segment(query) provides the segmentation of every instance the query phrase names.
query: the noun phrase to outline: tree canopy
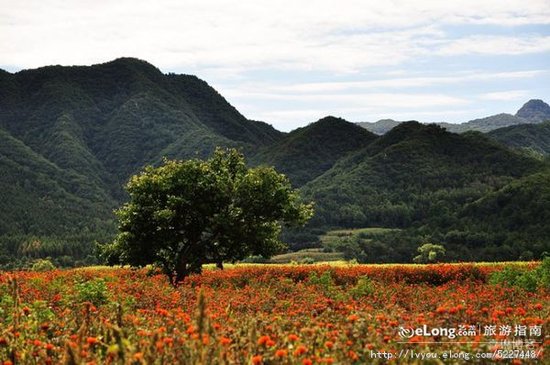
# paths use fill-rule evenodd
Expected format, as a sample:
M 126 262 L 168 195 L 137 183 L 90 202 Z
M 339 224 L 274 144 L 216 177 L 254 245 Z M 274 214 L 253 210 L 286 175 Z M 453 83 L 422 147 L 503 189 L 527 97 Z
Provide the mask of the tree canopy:
M 312 204 L 303 203 L 287 178 L 270 167 L 247 168 L 243 155 L 234 149 L 217 149 L 209 160 L 194 159 L 185 161 L 167 160 L 159 167 L 147 167 L 139 174 L 132 177 L 126 187 L 130 200 L 115 212 L 118 219 L 119 232 L 113 243 L 103 246 L 103 253 L 110 264 L 128 264 L 134 266 L 153 264 L 161 267 L 174 286 L 191 273 L 200 272 L 203 264 L 213 262 L 222 268 L 223 262 L 240 260 L 250 255 L 270 256 L 284 248 L 278 237 L 283 225 L 289 226 L 304 224 L 313 214 Z

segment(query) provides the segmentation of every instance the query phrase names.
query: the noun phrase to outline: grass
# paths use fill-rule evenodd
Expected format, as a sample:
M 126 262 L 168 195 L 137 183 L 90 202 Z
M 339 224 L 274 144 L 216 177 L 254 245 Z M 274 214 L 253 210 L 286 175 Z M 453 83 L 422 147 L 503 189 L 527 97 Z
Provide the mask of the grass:
M 305 260 L 312 260 L 317 263 L 318 262 L 328 262 L 341 261 L 345 262 L 341 253 L 331 253 L 323 252 L 322 249 L 315 248 L 313 249 L 306 249 L 295 252 L 288 253 L 275 256 L 270 259 L 268 263 L 282 263 L 301 262 Z
M 360 235 L 362 236 L 362 238 L 368 239 L 372 237 L 398 231 L 400 229 L 377 227 L 370 227 L 368 228 L 346 229 L 333 230 L 328 232 L 320 237 L 320 241 L 321 241 L 323 245 L 333 243 L 338 240 L 346 237 L 351 238 Z

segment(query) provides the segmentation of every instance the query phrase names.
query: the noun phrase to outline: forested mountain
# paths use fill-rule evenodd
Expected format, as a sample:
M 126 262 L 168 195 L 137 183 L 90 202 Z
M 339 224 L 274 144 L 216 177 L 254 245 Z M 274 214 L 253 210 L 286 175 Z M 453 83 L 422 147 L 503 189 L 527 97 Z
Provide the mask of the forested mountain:
M 510 126 L 515 125 L 540 123 L 550 119 L 550 106 L 541 100 L 533 99 L 524 104 L 515 115 L 504 113 L 497 114 L 492 116 L 476 119 L 463 123 L 445 123 L 447 122 L 436 123 L 451 132 L 458 133 L 463 133 L 469 131 L 489 132 L 493 130 Z M 378 134 L 384 134 L 396 126 L 404 122 L 395 121 L 391 119 L 384 119 L 373 123 L 365 122 L 356 123 L 369 131 Z
M 137 59 L 123 58 L 108 63 L 86 67 L 71 67 L 51 66 L 14 73 L 0 72 L 0 191 L 2 195 L 0 202 L 0 243 L 11 241 L 13 236 L 62 237 L 76 233 L 88 232 L 88 241 L 111 234 L 114 230 L 112 208 L 119 205 L 124 198 L 122 187 L 130 175 L 146 165 L 160 162 L 163 157 L 178 158 L 203 157 L 211 153 L 216 146 L 235 146 L 249 154 L 282 138 L 284 134 L 264 123 L 247 120 L 208 84 L 194 76 L 163 74 L 153 66 Z
M 550 120 L 540 124 L 529 124 L 512 126 L 495 130 L 488 133 L 488 136 L 493 139 L 514 148 L 519 148 L 546 156 L 550 155 Z
M 546 170 L 511 182 L 500 189 L 491 193 L 468 205 L 460 213 L 458 219 L 451 230 L 447 230 L 444 239 L 455 245 L 486 245 L 484 259 L 492 256 L 495 259 L 522 256 L 526 259 L 531 259 L 550 249 L 550 190 L 550 171 Z M 478 242 L 471 242 L 468 238 L 475 237 Z
M 425 125 L 415 122 L 407 122 L 401 124 L 366 147 L 342 159 L 320 177 L 304 186 L 304 194 L 315 201 L 317 212 L 311 225 L 326 225 L 356 227 L 381 226 L 390 227 L 406 227 L 432 219 L 444 220 L 463 205 L 476 200 L 517 178 L 537 171 L 542 168 L 543 163 L 515 152 L 492 141 L 479 133 L 472 132 L 462 135 L 451 133 L 436 125 Z
M 450 259 L 463 259 L 482 247 L 489 256 L 493 246 L 516 237 L 531 237 L 535 256 L 549 244 L 542 222 L 550 207 L 545 198 L 530 204 L 547 180 L 546 162 L 541 158 L 507 148 L 499 142 L 548 154 L 548 124 L 526 125 L 496 130 L 487 137 L 478 132 L 454 134 L 436 125 L 426 125 L 415 122 L 380 121 L 378 126 L 392 129 L 380 137 L 340 118 L 328 117 L 288 133 L 282 133 L 265 123 L 248 120 L 209 85 L 195 76 L 164 74 L 152 65 L 138 59 L 124 58 L 100 65 L 72 67 L 52 66 L 12 73 L 0 70 L 0 266 L 16 266 L 37 257 L 52 256 L 58 265 L 94 263 L 93 242 L 111 240 L 116 229 L 111 211 L 125 201 L 124 182 L 146 164 L 159 164 L 164 157 L 181 159 L 208 156 L 217 146 L 236 147 L 243 151 L 251 165 L 268 164 L 287 174 L 294 186 L 300 187 L 305 198 L 315 200 L 316 215 L 301 237 L 308 244 L 317 242 L 311 231 L 320 232 L 330 227 L 358 227 L 379 226 L 404 228 L 402 237 L 391 237 L 392 242 L 400 242 L 400 254 L 391 260 L 408 260 L 419 238 L 428 236 L 454 247 Z M 509 122 L 536 123 L 546 116 L 548 104 L 535 100 L 528 103 L 514 116 L 498 117 Z M 522 219 L 499 214 L 500 203 L 509 206 L 503 212 L 519 209 Z M 495 127 L 504 123 L 483 121 L 469 124 Z M 512 250 L 502 257 L 509 259 L 517 258 L 516 251 Z M 520 249 L 529 252 L 529 244 L 525 243 Z M 500 236 L 489 227 L 500 227 Z M 520 198 L 512 198 L 511 192 L 518 192 Z
M 276 169 L 286 174 L 295 186 L 300 186 L 314 179 L 330 168 L 338 160 L 351 152 L 366 146 L 375 139 L 375 135 L 356 125 L 339 118 L 328 116 L 303 128 L 299 128 L 291 132 L 282 139 L 263 149 L 251 158 L 251 164 L 263 164 L 275 166 Z

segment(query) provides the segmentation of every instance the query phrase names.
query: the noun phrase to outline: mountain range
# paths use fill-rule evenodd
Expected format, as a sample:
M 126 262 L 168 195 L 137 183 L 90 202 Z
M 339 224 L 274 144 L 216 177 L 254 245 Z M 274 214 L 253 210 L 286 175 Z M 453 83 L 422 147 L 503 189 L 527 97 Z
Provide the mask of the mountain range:
M 451 132 L 460 133 L 471 131 L 489 132 L 493 130 L 514 125 L 527 124 L 535 124 L 550 120 L 550 106 L 543 101 L 536 99 L 531 99 L 519 109 L 515 115 L 504 113 L 497 114 L 492 116 L 476 119 L 463 123 L 446 123 L 444 122 L 436 123 Z M 379 135 L 384 134 L 401 123 L 401 121 L 397 121 L 390 119 L 383 119 L 376 122 L 359 122 L 357 124 L 370 131 Z
M 400 228 L 407 232 L 432 233 L 435 238 L 455 246 L 455 259 L 467 258 L 473 230 L 485 232 L 486 242 L 477 243 L 478 247 L 507 244 L 507 238 L 533 227 L 544 214 L 524 213 L 534 219 L 515 228 L 509 218 L 503 218 L 500 231 L 512 233 L 499 239 L 475 217 L 502 199 L 498 197 L 511 189 L 528 190 L 545 181 L 550 133 L 547 123 L 540 123 L 548 114 L 548 105 L 538 100 L 530 101 L 513 116 L 467 122 L 464 130 L 487 130 L 514 122 L 517 126 L 494 130 L 486 135 L 471 131 L 461 134 L 451 133 L 448 126 L 426 125 L 416 122 L 383 122 L 389 131 L 371 131 L 339 118 L 328 117 L 288 133 L 278 131 L 268 124 L 247 119 L 205 82 L 192 75 L 165 74 L 147 62 L 128 57 L 97 65 L 72 67 L 51 66 L 14 73 L 0 72 L 0 265 L 16 265 L 32 258 L 51 256 L 60 264 L 94 263 L 93 242 L 110 240 L 116 230 L 112 210 L 125 201 L 124 183 L 145 165 L 161 163 L 163 158 L 207 157 L 217 146 L 240 148 L 251 165 L 271 165 L 288 176 L 293 185 L 301 189 L 303 197 L 315 201 L 317 214 L 304 231 L 288 235 L 291 245 L 301 237 L 313 238 L 304 232 L 320 232 L 332 227 L 386 226 Z M 518 252 L 530 249 L 536 254 L 549 249 L 546 231 L 541 229 L 532 237 L 533 247 L 526 243 L 511 250 L 505 258 L 517 258 Z M 521 206 L 522 211 L 530 208 L 527 200 L 538 198 L 527 193 L 522 201 L 507 200 L 510 207 Z M 461 232 L 463 241 L 447 237 L 448 231 Z M 498 221 L 500 213 L 493 208 L 491 220 Z M 550 206 L 537 204 L 537 209 L 550 210 Z

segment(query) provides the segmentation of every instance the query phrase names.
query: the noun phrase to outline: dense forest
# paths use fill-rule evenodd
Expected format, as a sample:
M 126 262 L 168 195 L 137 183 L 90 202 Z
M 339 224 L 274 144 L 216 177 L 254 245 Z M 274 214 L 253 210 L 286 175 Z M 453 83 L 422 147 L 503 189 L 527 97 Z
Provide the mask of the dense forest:
M 244 153 L 250 165 L 272 165 L 289 177 L 293 185 L 300 188 L 304 199 L 315 202 L 316 214 L 305 229 L 284 231 L 283 238 L 292 249 L 323 246 L 318 236 L 332 228 L 389 227 L 388 233 L 349 241 L 337 249 L 347 252 L 348 256 L 366 262 L 410 262 L 419 244 L 429 242 L 446 246 L 446 260 L 513 260 L 521 258 L 537 258 L 550 249 L 550 235 L 546 223 L 550 213 L 548 150 L 550 138 L 548 105 L 540 101 L 530 101 L 513 117 L 521 119 L 520 125 L 493 130 L 486 135 L 479 132 L 451 133 L 445 126 L 427 125 L 416 122 L 385 123 L 393 128 L 380 137 L 357 125 L 336 117 L 328 117 L 288 133 L 282 133 L 265 123 L 246 119 L 207 83 L 194 76 L 165 74 L 144 61 L 126 58 L 87 67 L 52 66 L 14 73 L 0 72 L 0 265 L 4 267 L 24 266 L 38 258 L 50 257 L 57 266 L 96 264 L 95 243 L 111 241 L 116 231 L 112 211 L 126 200 L 123 187 L 129 177 L 148 165 L 158 165 L 164 157 L 180 159 L 207 157 L 217 146 L 236 147 Z M 494 115 L 490 125 L 508 125 L 511 119 L 507 116 L 500 123 Z

